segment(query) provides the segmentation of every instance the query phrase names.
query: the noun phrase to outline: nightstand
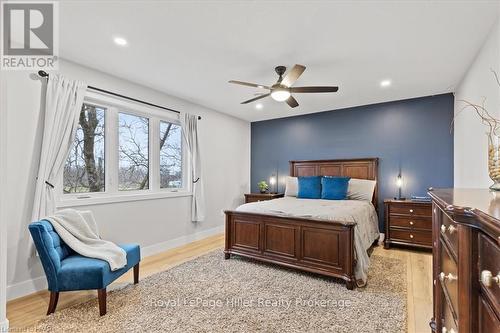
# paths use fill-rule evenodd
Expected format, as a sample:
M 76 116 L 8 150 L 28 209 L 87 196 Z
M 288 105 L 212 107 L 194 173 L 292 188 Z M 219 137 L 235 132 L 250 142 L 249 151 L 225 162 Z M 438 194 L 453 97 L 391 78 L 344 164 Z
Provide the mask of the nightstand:
M 284 197 L 284 193 L 248 193 L 250 194 L 245 194 L 245 203 L 248 203 L 262 201 L 270 200 Z
M 385 200 L 385 235 L 384 248 L 388 249 L 391 244 L 405 245 L 417 248 L 432 249 L 432 202 L 420 202 L 408 200 Z

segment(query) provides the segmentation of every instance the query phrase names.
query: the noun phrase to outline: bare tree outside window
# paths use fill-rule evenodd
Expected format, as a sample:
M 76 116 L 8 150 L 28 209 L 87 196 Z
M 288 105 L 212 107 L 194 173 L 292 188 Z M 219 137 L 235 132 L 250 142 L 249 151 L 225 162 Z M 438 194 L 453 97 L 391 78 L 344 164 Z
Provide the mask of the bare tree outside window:
M 104 115 L 105 109 L 100 107 L 84 103 L 79 118 L 79 122 L 74 143 L 65 165 L 63 175 L 63 189 L 64 193 L 74 193 L 103 192 L 105 189 L 105 183 L 104 179 L 105 175 L 104 154 Z
M 182 179 L 183 179 L 182 170 L 182 137 L 181 126 L 164 121 L 160 121 L 160 188 L 182 188 L 183 184 Z
M 143 190 L 149 188 L 149 119 L 147 118 L 124 113 L 119 113 L 119 160 L 118 181 L 119 179 L 118 189 L 122 191 L 131 190 Z
M 159 164 L 159 183 L 154 188 L 169 189 L 181 189 L 185 186 L 183 174 L 184 170 L 182 127 L 178 124 L 159 119 L 154 116 L 140 116 L 125 112 L 121 112 L 116 108 L 108 108 L 84 101 L 79 117 L 79 121 L 74 142 L 65 165 L 63 175 L 63 193 L 68 194 L 89 193 L 140 190 L 150 189 L 150 172 L 149 168 L 150 158 L 150 123 L 158 124 L 157 133 L 152 140 L 156 149 L 153 161 Z M 111 153 L 118 153 L 117 165 L 113 164 L 114 159 L 105 165 L 105 147 L 110 149 Z M 110 177 L 118 180 L 117 184 L 106 184 L 105 173 L 111 172 Z M 112 132 L 109 138 L 114 138 L 116 134 L 118 141 L 112 140 L 108 141 L 104 130 Z M 119 119 L 116 123 L 105 124 L 105 114 L 108 119 Z

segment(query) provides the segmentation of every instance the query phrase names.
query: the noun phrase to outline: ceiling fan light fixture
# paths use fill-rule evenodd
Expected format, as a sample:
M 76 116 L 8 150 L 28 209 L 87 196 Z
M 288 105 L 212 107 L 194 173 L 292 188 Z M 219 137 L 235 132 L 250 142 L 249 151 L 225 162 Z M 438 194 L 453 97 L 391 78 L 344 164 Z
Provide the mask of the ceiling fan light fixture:
M 286 89 L 281 89 L 279 88 L 272 91 L 271 96 L 275 101 L 282 102 L 287 100 L 291 95 L 290 91 Z

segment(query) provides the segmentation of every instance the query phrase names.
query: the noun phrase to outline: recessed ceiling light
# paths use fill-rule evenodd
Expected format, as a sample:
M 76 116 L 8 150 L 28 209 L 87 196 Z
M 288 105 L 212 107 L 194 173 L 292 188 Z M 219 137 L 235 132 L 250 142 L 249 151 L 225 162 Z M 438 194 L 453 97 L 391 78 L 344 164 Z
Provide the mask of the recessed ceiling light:
M 265 88 L 261 85 L 256 86 L 259 88 Z
M 116 44 L 120 46 L 126 46 L 128 43 L 126 39 L 122 37 L 114 37 L 114 39 L 113 39 L 115 43 Z
M 259 110 L 263 108 L 263 104 L 259 103 L 258 102 L 255 106 L 255 108 Z
M 380 86 L 383 87 L 387 87 L 391 85 L 391 80 L 385 79 L 387 80 L 383 80 L 380 82 Z

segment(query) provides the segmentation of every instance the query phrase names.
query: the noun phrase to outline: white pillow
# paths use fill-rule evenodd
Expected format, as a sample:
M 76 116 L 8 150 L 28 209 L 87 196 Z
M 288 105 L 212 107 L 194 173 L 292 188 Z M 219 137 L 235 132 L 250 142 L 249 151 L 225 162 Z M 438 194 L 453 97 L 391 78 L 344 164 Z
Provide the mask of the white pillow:
M 373 197 L 376 181 L 374 180 L 359 179 L 351 178 L 349 182 L 347 195 L 348 199 L 355 200 L 366 200 L 371 202 Z
M 297 197 L 298 193 L 298 177 L 294 177 L 288 176 L 286 179 L 285 196 L 288 196 Z

